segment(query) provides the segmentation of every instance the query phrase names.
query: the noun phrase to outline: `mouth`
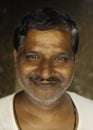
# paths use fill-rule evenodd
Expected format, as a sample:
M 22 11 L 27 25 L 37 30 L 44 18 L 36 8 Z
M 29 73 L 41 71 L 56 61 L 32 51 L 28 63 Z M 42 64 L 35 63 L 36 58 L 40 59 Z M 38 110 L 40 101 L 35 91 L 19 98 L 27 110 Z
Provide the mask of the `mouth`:
M 43 89 L 48 90 L 50 90 L 56 88 L 57 85 L 58 87 L 58 83 L 59 84 L 64 80 L 62 78 L 60 79 L 54 77 L 50 77 L 47 79 L 45 79 L 39 76 L 35 75 L 36 76 L 28 76 L 27 79 L 29 81 L 29 85 L 33 84 L 35 88 Z
M 45 81 L 47 82 L 43 81 L 45 82 L 39 82 L 37 86 L 39 88 L 47 90 L 52 89 L 56 86 L 57 83 L 55 82 L 49 82 Z
M 54 88 L 55 88 L 55 87 L 57 84 L 57 82 L 53 82 L 43 81 L 33 81 L 33 83 L 37 89 L 38 88 L 44 90 L 50 90 Z

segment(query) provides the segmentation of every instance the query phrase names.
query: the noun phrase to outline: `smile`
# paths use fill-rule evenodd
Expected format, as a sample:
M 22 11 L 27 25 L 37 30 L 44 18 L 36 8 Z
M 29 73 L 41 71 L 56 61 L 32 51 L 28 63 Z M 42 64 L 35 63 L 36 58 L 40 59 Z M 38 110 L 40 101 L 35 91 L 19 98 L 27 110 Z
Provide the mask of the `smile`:
M 57 83 L 39 83 L 37 87 L 40 88 L 47 90 L 49 89 L 53 89 L 55 87 Z
M 60 83 L 61 85 L 63 81 L 63 78 L 51 77 L 50 77 L 47 79 L 42 78 L 41 76 L 33 75 L 29 75 L 28 74 L 27 79 L 29 83 L 29 85 L 34 86 L 36 88 L 43 90 L 52 90 L 58 87 L 59 87 Z

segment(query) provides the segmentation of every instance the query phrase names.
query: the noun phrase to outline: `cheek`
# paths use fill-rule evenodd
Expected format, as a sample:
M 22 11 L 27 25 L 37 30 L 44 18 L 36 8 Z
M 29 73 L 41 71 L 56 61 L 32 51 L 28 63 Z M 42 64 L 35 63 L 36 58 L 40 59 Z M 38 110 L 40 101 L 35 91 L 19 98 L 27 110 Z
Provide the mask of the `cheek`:
M 21 78 L 25 78 L 28 74 L 33 72 L 33 69 L 34 71 L 37 67 L 36 66 L 31 64 L 31 65 L 27 63 L 21 63 L 23 64 L 19 63 L 18 62 L 17 68 L 18 72 L 21 77 Z
M 37 62 L 33 61 L 29 61 L 24 58 L 24 57 L 19 55 L 17 58 L 16 63 L 17 76 L 18 74 L 22 80 L 25 80 L 26 76 L 30 74 L 32 74 L 37 71 L 37 70 L 40 66 L 40 62 L 36 61 Z
M 73 73 L 74 75 L 74 70 L 72 69 L 69 70 L 68 68 L 67 70 L 63 70 L 63 74 L 65 78 L 65 79 L 69 80 L 72 79 Z
M 74 64 L 68 64 L 70 65 L 66 65 L 57 67 L 57 69 L 55 69 L 56 71 L 62 75 L 62 77 L 66 78 L 64 79 L 68 79 L 72 78 L 72 76 L 74 72 Z

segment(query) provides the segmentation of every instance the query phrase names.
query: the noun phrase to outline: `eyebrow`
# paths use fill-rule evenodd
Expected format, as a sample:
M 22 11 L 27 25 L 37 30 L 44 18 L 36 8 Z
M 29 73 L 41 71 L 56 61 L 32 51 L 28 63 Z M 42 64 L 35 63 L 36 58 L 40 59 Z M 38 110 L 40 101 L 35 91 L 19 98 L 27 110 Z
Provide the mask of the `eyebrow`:
M 60 56 L 60 55 L 64 56 L 68 56 L 69 57 L 74 56 L 74 53 L 70 51 L 63 51 L 65 52 L 60 52 L 54 55 L 56 56 Z M 40 52 L 36 51 L 32 51 L 28 49 L 29 50 L 25 50 L 21 53 L 24 55 L 25 54 L 37 54 L 41 55 Z
M 57 55 L 65 55 L 72 56 L 73 54 L 73 56 L 75 55 L 71 52 L 61 52 Z
M 33 51 L 26 50 L 25 53 L 35 53 L 37 52 Z
M 25 54 L 35 54 L 33 53 L 37 54 L 41 54 L 40 53 L 36 51 L 33 51 L 29 50 L 31 51 L 28 50 L 23 52 Z

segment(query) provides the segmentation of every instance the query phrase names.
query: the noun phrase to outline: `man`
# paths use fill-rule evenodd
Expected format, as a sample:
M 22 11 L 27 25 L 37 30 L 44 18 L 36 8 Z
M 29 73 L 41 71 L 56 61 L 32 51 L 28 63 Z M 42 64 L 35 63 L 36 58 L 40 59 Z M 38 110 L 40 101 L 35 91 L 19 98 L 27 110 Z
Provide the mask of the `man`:
M 74 73 L 75 61 L 75 54 L 77 53 L 79 40 L 78 33 L 75 22 L 67 15 L 61 9 L 43 8 L 31 13 L 31 14 L 25 16 L 19 23 L 15 30 L 14 35 L 14 56 L 15 64 L 17 75 L 18 80 L 23 89 L 23 91 L 16 93 L 4 98 L 0 99 L 0 130 L 93 130 L 93 101 L 80 96 L 74 93 L 66 92 L 71 83 L 73 78 Z

